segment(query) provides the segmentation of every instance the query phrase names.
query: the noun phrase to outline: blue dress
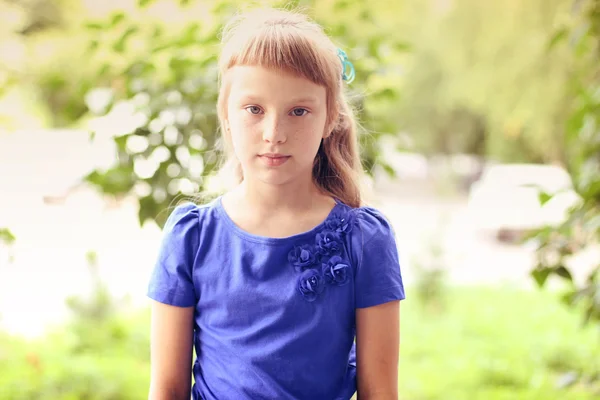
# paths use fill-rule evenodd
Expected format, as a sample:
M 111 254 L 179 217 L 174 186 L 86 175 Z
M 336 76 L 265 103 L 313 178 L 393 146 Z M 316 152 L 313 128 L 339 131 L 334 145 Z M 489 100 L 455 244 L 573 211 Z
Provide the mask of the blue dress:
M 355 309 L 373 306 L 405 297 L 394 233 L 389 223 L 376 209 L 368 207 L 351 208 L 338 201 L 324 222 L 309 231 L 285 238 L 272 238 L 254 235 L 239 228 L 228 216 L 219 197 L 209 204 L 201 206 L 189 203 L 175 208 L 165 225 L 159 255 L 148 286 L 148 296 L 157 301 L 175 306 L 194 307 L 194 343 L 196 354 L 193 369 L 194 384 L 192 390 L 192 399 L 221 400 L 298 399 L 317 400 L 350 399 L 356 390 L 355 333 Z

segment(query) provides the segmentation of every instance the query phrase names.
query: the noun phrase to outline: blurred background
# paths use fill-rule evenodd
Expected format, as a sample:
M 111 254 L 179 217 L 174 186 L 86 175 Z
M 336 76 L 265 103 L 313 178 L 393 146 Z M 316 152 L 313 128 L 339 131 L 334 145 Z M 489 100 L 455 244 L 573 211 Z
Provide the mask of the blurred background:
M 245 2 L 232 0 L 0 0 L 0 399 L 146 399 L 149 380 L 149 317 L 145 289 L 158 247 L 161 227 L 173 206 L 197 192 L 212 196 L 218 187 L 211 178 L 220 157 L 216 112 L 218 35 L 222 24 L 238 10 L 256 5 L 301 6 L 324 27 L 354 63 L 358 78 L 347 88 L 360 117 L 362 156 L 369 177 L 370 201 L 390 218 L 396 230 L 408 299 L 402 305 L 402 338 L 399 379 L 401 399 L 599 399 L 600 395 L 600 0 L 545 0 L 486 2 L 475 0 L 326 0 Z

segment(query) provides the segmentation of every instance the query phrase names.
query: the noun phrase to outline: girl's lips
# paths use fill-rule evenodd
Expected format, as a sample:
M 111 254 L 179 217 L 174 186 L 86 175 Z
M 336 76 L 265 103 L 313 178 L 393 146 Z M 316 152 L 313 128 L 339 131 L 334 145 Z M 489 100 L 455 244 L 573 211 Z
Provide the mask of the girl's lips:
M 277 154 L 264 154 L 259 156 L 260 159 L 268 166 L 272 167 L 279 166 L 285 163 L 290 157 L 290 156 L 281 155 Z

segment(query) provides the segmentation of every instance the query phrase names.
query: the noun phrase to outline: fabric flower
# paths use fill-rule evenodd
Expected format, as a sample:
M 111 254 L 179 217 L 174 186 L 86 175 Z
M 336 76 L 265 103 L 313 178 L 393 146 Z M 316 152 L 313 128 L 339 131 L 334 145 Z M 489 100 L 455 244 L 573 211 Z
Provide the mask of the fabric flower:
M 316 263 L 317 259 L 315 252 L 312 246 L 305 244 L 306 245 L 296 246 L 288 253 L 288 260 L 296 270 L 297 272 L 301 272 L 306 269 L 310 267 Z
M 338 256 L 332 256 L 328 262 L 323 264 L 323 273 L 325 280 L 329 283 L 337 286 L 341 286 L 346 284 L 349 280 L 349 276 L 350 268 L 347 262 Z
M 298 289 L 307 301 L 311 302 L 315 300 L 323 291 L 325 287 L 325 283 L 323 278 L 321 274 L 318 270 L 312 269 L 306 269 L 301 275 L 298 282 Z
M 330 256 L 337 255 L 341 254 L 342 250 L 342 243 L 340 239 L 340 235 L 334 231 L 328 230 L 324 230 L 324 231 L 316 235 L 316 245 L 320 253 L 325 256 Z
M 341 235 L 344 235 L 348 233 L 352 230 L 354 223 L 354 214 L 351 212 L 339 212 L 332 215 L 325 223 L 326 228 Z

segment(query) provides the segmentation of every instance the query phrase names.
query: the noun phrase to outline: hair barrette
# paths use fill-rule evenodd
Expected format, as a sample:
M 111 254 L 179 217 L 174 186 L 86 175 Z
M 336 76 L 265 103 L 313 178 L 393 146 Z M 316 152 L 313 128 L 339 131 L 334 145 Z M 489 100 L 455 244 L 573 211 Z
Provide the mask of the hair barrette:
M 346 53 L 342 50 L 338 48 L 338 56 L 342 64 L 342 79 L 348 83 L 350 83 L 354 80 L 355 76 L 355 70 L 353 64 L 349 60 Z

